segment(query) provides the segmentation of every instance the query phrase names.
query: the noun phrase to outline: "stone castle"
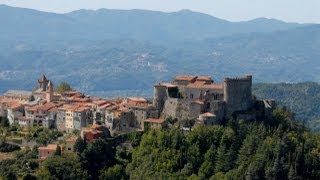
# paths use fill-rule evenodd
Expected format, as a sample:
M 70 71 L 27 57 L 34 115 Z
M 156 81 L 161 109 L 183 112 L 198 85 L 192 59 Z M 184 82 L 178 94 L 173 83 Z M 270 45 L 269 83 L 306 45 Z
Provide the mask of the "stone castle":
M 197 119 L 199 123 L 208 124 L 217 124 L 231 118 L 253 119 L 270 116 L 272 110 L 275 106 L 274 100 L 254 100 L 252 94 L 252 75 L 245 75 L 245 77 L 237 78 L 225 78 L 223 83 L 219 84 L 214 82 L 212 78 L 208 76 L 179 75 L 170 83 L 159 83 L 154 86 L 154 95 L 153 104 L 159 111 L 159 117 L 165 119 L 169 117 L 176 118 L 179 120 L 188 119 Z M 251 113 L 252 109 L 259 113 Z

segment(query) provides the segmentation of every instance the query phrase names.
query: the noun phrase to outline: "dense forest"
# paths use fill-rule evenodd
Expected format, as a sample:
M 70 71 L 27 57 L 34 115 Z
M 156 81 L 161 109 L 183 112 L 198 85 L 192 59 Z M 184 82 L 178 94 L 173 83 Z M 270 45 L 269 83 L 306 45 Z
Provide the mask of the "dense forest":
M 151 129 L 143 133 L 133 133 L 106 140 L 99 139 L 89 143 L 79 138 L 75 145 L 75 153 L 71 155 L 57 151 L 56 155 L 42 162 L 40 166 L 32 158 L 36 158 L 36 150 L 26 149 L 18 152 L 17 159 L 13 160 L 5 160 L 0 162 L 0 175 L 6 179 L 14 179 L 18 177 L 25 179 L 220 179 L 290 179 L 320 179 L 320 135 L 312 132 L 294 120 L 294 115 L 283 107 L 275 110 L 271 119 L 262 121 L 248 122 L 240 120 L 230 120 L 226 125 L 200 126 L 189 132 L 182 131 L 178 128 Z
M 313 82 L 306 82 L 302 83 L 274 83 L 276 84 L 268 83 L 260 83 L 254 84 L 253 89 L 253 94 L 259 98 L 270 98 L 275 99 L 280 106 L 285 106 L 293 112 L 295 112 L 296 119 L 302 122 L 305 122 L 306 125 L 316 132 L 320 132 L 320 84 Z

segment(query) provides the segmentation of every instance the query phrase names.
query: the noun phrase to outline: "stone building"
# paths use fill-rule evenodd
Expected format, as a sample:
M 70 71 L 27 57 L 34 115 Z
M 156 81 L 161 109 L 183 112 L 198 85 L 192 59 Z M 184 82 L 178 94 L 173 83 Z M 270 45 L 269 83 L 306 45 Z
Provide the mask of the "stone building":
M 38 153 L 39 151 L 38 158 L 41 160 L 48 159 L 46 158 L 51 157 L 56 153 L 58 145 L 56 144 L 49 144 L 46 146 L 42 146 L 38 148 Z
M 155 108 L 159 110 L 159 117 L 164 118 L 172 117 L 179 120 L 190 119 L 197 119 L 206 124 L 215 124 L 220 123 L 227 119 L 236 117 L 246 113 L 255 107 L 256 100 L 253 100 L 252 95 L 252 75 L 247 75 L 240 78 L 225 78 L 223 83 L 215 83 L 211 77 L 207 76 L 178 75 L 171 83 L 159 83 L 154 86 L 154 97 L 153 104 Z M 269 109 L 274 108 L 274 103 L 269 103 Z M 261 107 L 258 111 L 265 111 L 266 107 Z
M 65 111 L 64 116 L 65 114 L 65 128 L 68 133 L 70 133 L 74 130 L 79 130 L 80 132 L 82 127 L 86 127 L 87 125 L 92 124 L 92 117 L 90 107 L 86 106 L 87 105 L 75 104 L 66 104 L 61 108 L 60 109 Z

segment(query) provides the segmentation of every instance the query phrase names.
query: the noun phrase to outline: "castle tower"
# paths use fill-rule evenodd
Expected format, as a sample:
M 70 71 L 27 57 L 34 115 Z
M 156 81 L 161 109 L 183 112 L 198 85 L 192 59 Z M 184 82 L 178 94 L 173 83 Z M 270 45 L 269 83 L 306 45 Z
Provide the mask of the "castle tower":
M 49 79 L 46 89 L 46 101 L 48 102 L 52 102 L 54 97 L 54 87 L 51 81 Z
M 48 87 L 49 80 L 47 80 L 46 76 L 43 74 L 38 81 L 38 85 L 39 89 L 42 89 L 40 90 L 44 92 L 45 90 L 46 92 L 47 85 Z
M 237 111 L 245 111 L 252 107 L 252 75 L 246 75 L 245 77 L 239 78 L 225 78 L 224 81 L 224 101 L 226 102 L 227 116 L 227 117 L 231 117 L 232 113 L 236 112 Z
M 154 93 L 153 106 L 160 111 L 158 112 L 161 113 L 163 109 L 166 99 L 167 101 L 168 96 L 167 91 L 167 87 L 161 84 L 161 83 L 154 85 Z

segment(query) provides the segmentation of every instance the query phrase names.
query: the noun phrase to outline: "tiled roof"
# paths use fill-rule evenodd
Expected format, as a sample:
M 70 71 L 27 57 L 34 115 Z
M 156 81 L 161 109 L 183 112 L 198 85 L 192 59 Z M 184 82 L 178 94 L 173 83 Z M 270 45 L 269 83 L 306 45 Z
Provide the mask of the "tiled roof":
M 8 107 L 8 109 L 14 109 L 12 110 L 19 108 L 23 106 L 21 103 L 12 101 L 10 102 L 8 102 L 6 103 Z
M 130 101 L 141 102 L 146 102 L 148 101 L 144 98 L 140 97 L 128 97 L 129 102 Z
M 75 141 L 79 138 L 73 136 L 71 137 L 70 137 L 64 140 L 67 142 L 77 142 Z
M 81 104 L 65 104 L 60 108 L 58 109 L 60 109 L 68 111 L 79 111 L 81 112 L 86 110 L 90 110 L 91 107 Z
M 49 144 L 46 146 L 42 146 L 37 149 L 42 150 L 52 150 L 52 151 L 56 150 L 58 145 L 56 144 Z
M 27 106 L 24 108 L 28 111 L 36 111 L 40 110 L 43 111 L 48 111 L 54 108 L 60 107 L 63 104 L 59 104 L 51 102 L 50 103 L 46 103 L 42 105 L 31 106 Z
M 194 80 L 196 77 L 197 76 L 189 75 L 179 75 L 175 77 L 175 80 L 190 81 Z

